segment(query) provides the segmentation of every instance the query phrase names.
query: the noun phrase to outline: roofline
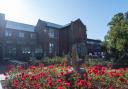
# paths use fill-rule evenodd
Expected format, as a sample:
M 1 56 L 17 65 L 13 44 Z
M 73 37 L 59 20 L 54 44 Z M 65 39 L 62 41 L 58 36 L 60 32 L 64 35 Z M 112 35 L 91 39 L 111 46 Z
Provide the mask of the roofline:
M 56 23 L 55 23 L 47 21 L 39 19 L 38 18 L 38 22 L 40 20 L 40 21 L 53 24 L 60 26 L 62 26 L 62 27 L 64 26 Z
M 87 38 L 87 40 L 97 41 L 102 42 L 100 39 L 93 39 Z
M 25 25 L 27 25 L 35 27 L 35 25 L 33 25 L 25 23 L 13 21 L 9 20 L 4 20 L 7 21 L 17 23 Z

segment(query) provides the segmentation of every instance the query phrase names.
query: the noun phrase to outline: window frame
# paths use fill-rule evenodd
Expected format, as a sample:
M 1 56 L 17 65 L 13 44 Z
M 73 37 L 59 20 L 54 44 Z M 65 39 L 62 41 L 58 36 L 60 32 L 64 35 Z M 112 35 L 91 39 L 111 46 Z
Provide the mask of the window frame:
M 25 37 L 25 33 L 23 32 L 19 32 L 18 35 L 18 37 L 23 38 Z
M 12 32 L 8 30 L 5 30 L 5 36 L 7 37 L 11 37 L 12 36 Z

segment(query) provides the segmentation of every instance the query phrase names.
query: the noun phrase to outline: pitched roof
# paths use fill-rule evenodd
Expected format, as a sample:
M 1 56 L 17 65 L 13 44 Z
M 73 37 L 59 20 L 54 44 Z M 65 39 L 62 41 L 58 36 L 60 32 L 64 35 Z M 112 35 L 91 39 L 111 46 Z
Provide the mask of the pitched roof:
M 80 19 L 79 18 L 74 21 L 71 21 L 71 22 L 63 26 L 61 29 L 71 26 L 72 23 L 77 22 L 78 22 L 86 27 Z
M 19 30 L 27 31 L 34 32 L 34 26 L 32 25 L 21 23 L 12 21 L 8 21 L 7 19 L 6 24 L 6 28 L 14 29 Z
M 64 26 L 56 24 L 50 22 L 46 22 L 47 24 L 47 26 L 51 27 L 60 28 Z
M 57 29 L 64 27 L 61 25 L 57 24 L 46 21 L 40 20 L 40 19 L 37 21 L 45 22 L 46 23 L 48 27 L 59 28 Z
M 88 37 L 87 41 L 92 42 L 94 42 L 101 43 L 102 41 L 98 39 L 89 39 Z

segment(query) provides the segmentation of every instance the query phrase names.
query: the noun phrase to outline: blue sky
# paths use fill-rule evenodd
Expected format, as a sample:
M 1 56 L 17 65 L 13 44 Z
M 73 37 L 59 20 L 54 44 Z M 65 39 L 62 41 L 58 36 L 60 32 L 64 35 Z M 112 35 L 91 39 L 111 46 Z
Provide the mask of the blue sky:
M 4 13 L 6 15 L 6 19 L 10 20 L 15 21 L 36 25 L 37 22 L 39 18 L 43 20 L 55 23 L 62 25 L 64 25 L 71 22 L 72 21 L 77 20 L 75 19 L 80 18 L 87 28 L 87 34 L 88 38 L 99 39 L 103 40 L 105 35 L 109 29 L 107 26 L 107 24 L 111 19 L 113 15 L 120 12 L 124 12 L 128 11 L 128 0 L 0 0 L 0 13 Z

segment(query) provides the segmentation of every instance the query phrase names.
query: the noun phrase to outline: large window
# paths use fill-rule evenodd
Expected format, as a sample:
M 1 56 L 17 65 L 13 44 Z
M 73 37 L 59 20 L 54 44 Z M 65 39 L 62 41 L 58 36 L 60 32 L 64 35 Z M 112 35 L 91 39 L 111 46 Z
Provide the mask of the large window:
M 23 38 L 24 37 L 24 33 L 23 32 L 19 32 L 19 37 Z
M 5 56 L 8 57 L 15 58 L 16 56 L 16 48 L 15 47 L 7 46 L 6 45 L 5 52 Z
M 10 37 L 12 36 L 12 32 L 7 30 L 5 32 L 5 36 Z
M 55 37 L 54 30 L 49 30 L 49 33 L 48 34 L 50 38 L 54 38 Z

